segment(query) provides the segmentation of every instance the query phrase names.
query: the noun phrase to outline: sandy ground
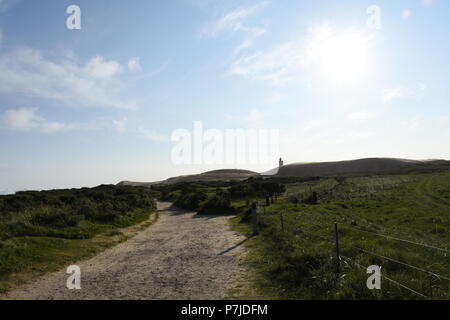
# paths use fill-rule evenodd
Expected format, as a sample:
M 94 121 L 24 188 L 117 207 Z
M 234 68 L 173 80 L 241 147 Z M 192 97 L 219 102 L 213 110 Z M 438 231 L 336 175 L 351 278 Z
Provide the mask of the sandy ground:
M 36 281 L 12 291 L 1 299 L 42 299 L 46 300 L 57 299 L 93 299 L 97 300 L 110 299 L 219 299 L 226 298 L 227 290 L 236 287 L 239 276 L 243 271 L 238 261 L 238 255 L 242 254 L 243 246 L 238 245 L 246 238 L 230 230 L 227 217 L 208 216 L 202 217 L 197 216 L 192 212 L 188 212 L 172 207 L 170 203 L 158 203 L 159 221 L 129 240 L 103 252 L 92 259 L 76 263 L 81 269 L 81 290 L 67 290 L 66 281 L 69 276 L 65 269 L 42 277 Z

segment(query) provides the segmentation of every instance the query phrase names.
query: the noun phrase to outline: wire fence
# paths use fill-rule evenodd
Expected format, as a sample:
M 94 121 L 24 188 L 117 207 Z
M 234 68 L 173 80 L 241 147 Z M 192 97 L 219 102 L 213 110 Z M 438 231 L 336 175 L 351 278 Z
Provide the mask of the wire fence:
M 339 279 L 340 265 L 341 261 L 346 261 L 357 268 L 366 270 L 368 269 L 356 261 L 356 258 L 352 258 L 346 255 L 342 254 L 342 250 L 351 249 L 358 251 L 362 254 L 392 263 L 425 274 L 435 280 L 441 282 L 445 283 L 443 288 L 438 286 L 439 290 L 443 290 L 448 298 L 450 279 L 449 274 L 444 275 L 427 269 L 427 267 L 422 267 L 382 254 L 353 245 L 339 243 L 344 236 L 341 232 L 346 229 L 354 231 L 360 234 L 370 235 L 388 240 L 404 243 L 428 250 L 433 250 L 442 254 L 444 258 L 448 258 L 450 251 L 444 248 L 429 244 L 410 240 L 394 236 L 361 229 L 352 225 L 335 223 L 334 233 L 332 238 L 330 238 L 315 234 L 315 236 L 331 245 L 335 249 L 332 257 L 335 261 L 336 265 L 336 279 Z M 424 299 L 433 299 L 433 288 L 430 284 L 431 291 L 428 295 L 388 276 L 383 272 L 381 277 L 391 283 L 416 295 Z M 279 213 L 281 231 L 286 232 L 287 227 L 284 213 Z M 263 205 L 263 216 L 266 212 L 266 209 Z M 307 236 L 303 231 L 302 236 Z
M 409 291 L 423 298 L 427 299 L 431 299 L 431 298 L 417 291 L 386 276 L 382 274 L 381 273 L 381 277 L 396 285 Z M 348 260 L 349 261 L 359 268 L 366 270 L 366 267 L 363 266 L 352 259 L 341 254 L 341 257 Z
M 415 245 L 424 247 L 441 251 L 446 253 L 450 253 L 450 251 L 445 249 L 441 248 L 435 246 L 417 242 L 412 241 L 395 237 L 381 234 L 364 230 L 358 228 L 352 227 L 351 226 L 352 229 L 357 231 L 363 233 L 374 235 L 381 237 L 383 237 L 387 239 L 399 241 Z

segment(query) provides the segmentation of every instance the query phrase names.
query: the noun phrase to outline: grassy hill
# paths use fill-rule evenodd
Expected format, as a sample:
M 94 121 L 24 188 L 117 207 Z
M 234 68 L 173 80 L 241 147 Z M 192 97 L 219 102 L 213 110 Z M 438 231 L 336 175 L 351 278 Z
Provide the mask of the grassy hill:
M 424 160 L 426 161 L 387 158 L 367 158 L 355 160 L 329 162 L 307 163 L 296 163 L 290 164 L 261 173 L 246 170 L 236 169 L 226 169 L 210 171 L 205 173 L 173 177 L 166 180 L 153 182 L 144 182 L 122 181 L 117 185 L 132 186 L 140 186 L 149 187 L 155 185 L 171 185 L 179 183 L 212 182 L 219 182 L 242 181 L 251 177 L 298 177 L 302 178 L 315 177 L 333 177 L 337 176 L 383 174 L 418 172 L 433 172 L 437 170 L 441 170 L 450 169 L 450 161 L 442 160 Z
M 280 168 L 276 174 L 277 176 L 288 177 L 286 176 L 299 177 L 309 177 L 314 176 L 327 177 L 341 175 L 358 175 L 400 173 L 417 172 L 430 172 L 443 169 L 450 169 L 450 161 L 440 160 L 431 160 L 423 161 L 402 159 L 386 158 L 367 158 L 355 160 L 331 162 L 311 163 L 296 163 L 287 165 Z

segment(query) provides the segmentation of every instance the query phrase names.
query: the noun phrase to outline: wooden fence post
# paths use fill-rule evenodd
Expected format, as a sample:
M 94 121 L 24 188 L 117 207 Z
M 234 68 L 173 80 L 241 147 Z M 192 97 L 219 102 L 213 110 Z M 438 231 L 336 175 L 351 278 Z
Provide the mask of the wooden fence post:
M 257 206 L 255 202 L 253 202 L 251 207 L 252 221 L 253 230 L 253 234 L 256 235 L 258 234 L 258 230 L 257 215 Z
M 340 262 L 339 243 L 339 238 L 338 229 L 338 225 L 339 224 L 335 223 L 335 240 L 336 258 L 336 280 L 340 279 L 339 278 L 340 270 Z

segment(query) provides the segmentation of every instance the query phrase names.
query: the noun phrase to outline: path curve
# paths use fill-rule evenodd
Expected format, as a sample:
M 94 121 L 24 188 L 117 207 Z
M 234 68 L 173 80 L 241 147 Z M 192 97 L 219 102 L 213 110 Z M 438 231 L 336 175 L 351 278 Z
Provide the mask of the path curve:
M 116 299 L 148 300 L 153 299 L 221 299 L 226 298 L 227 289 L 233 288 L 242 270 L 237 255 L 243 248 L 238 244 L 244 241 L 245 237 L 231 230 L 228 221 L 230 217 L 218 216 L 198 216 L 193 212 L 187 212 L 174 207 L 169 203 L 158 203 L 159 218 L 156 223 L 129 240 L 105 251 L 91 259 L 77 263 L 81 270 L 81 290 L 67 290 L 66 285 L 67 275 L 64 270 L 43 276 L 36 281 L 13 290 L 4 299 L 36 299 L 40 300 L 91 299 L 97 300 Z

